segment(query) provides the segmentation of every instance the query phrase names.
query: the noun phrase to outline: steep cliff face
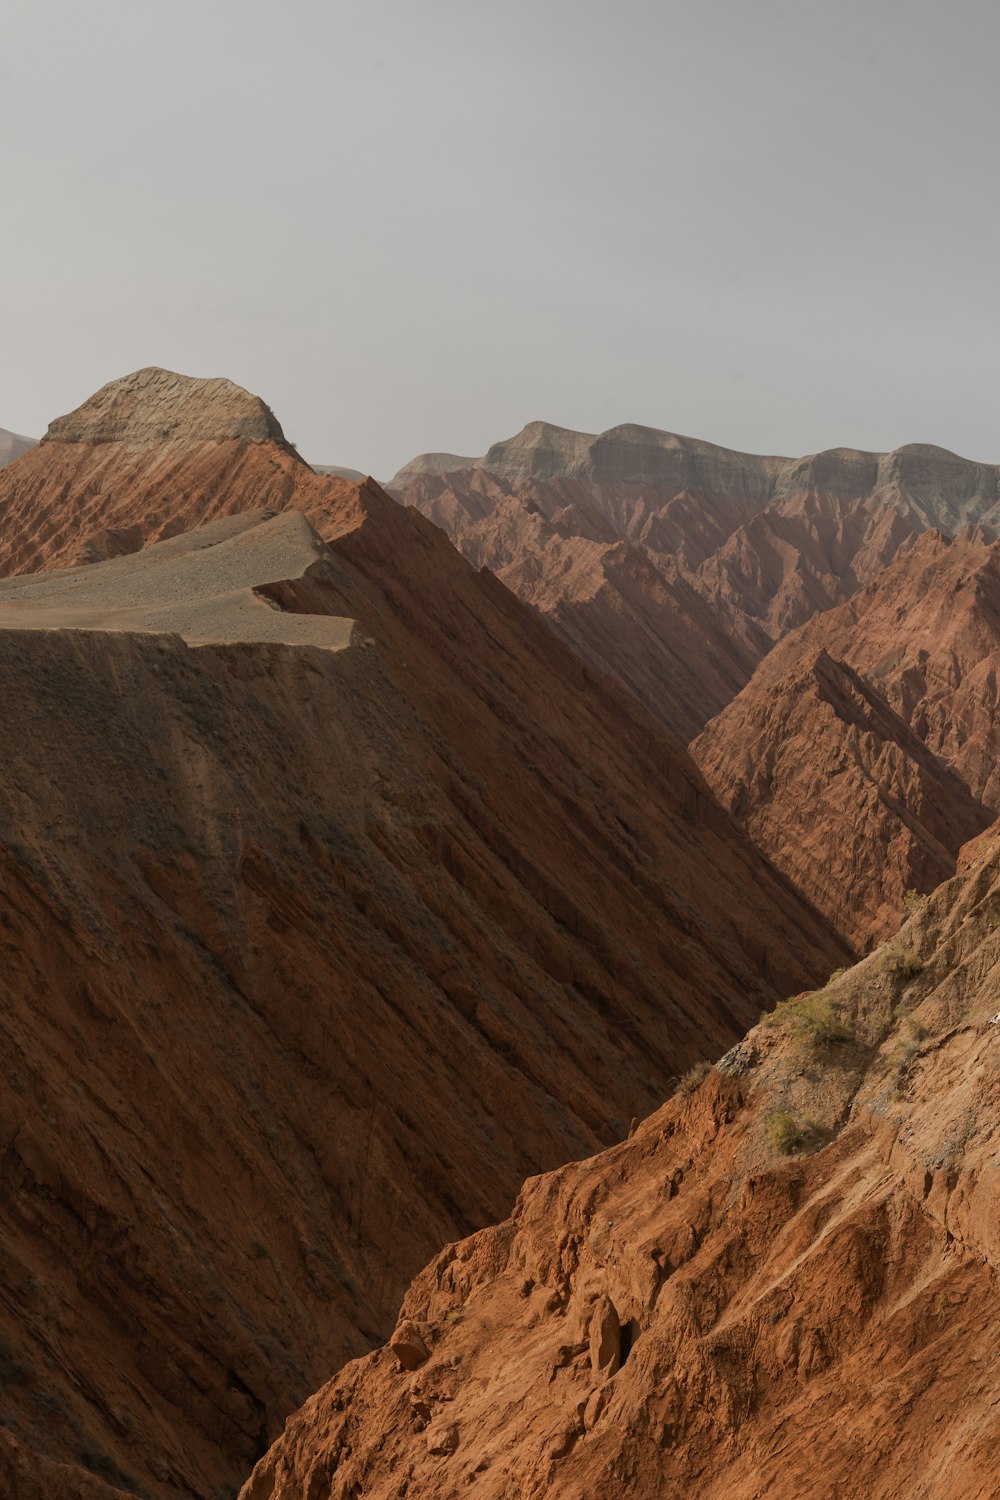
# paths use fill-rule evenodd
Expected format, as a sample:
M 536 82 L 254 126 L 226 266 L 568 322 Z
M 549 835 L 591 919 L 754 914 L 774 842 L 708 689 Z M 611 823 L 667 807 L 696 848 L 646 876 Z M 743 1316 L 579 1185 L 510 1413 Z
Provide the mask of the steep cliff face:
M 921 537 L 910 553 L 844 608 L 814 622 L 800 639 L 828 639 L 830 650 L 860 670 L 929 747 L 961 776 L 976 797 L 995 812 L 1000 812 L 1000 743 L 996 679 L 1000 649 L 1000 547 L 986 539 L 980 528 L 973 528 L 952 540 L 932 531 Z
M 552 494 L 537 495 L 535 488 L 512 494 L 484 472 L 475 476 L 475 503 L 485 508 L 482 523 L 465 530 L 442 494 L 424 512 L 460 543 L 462 552 L 474 566 L 489 568 L 521 599 L 537 608 L 584 660 L 625 686 L 674 733 L 687 741 L 739 691 L 749 677 L 765 646 L 764 639 L 712 607 L 680 569 L 655 566 L 643 545 L 622 540 L 615 525 L 579 495 L 571 499 L 560 484 L 557 504 Z
M 407 466 L 392 480 L 391 491 L 442 526 L 466 555 L 498 573 L 520 596 L 540 608 L 590 662 L 624 682 L 675 732 L 693 734 L 721 709 L 775 642 L 818 612 L 844 602 L 898 556 L 929 526 L 951 533 L 977 521 L 993 536 L 1000 516 L 998 470 L 931 447 L 912 446 L 882 455 L 839 449 L 798 460 L 747 455 L 647 428 L 623 426 L 600 435 L 580 434 L 534 422 L 515 438 L 493 446 L 481 460 L 429 454 Z M 637 561 L 630 562 L 626 585 L 613 564 L 623 549 L 640 554 L 652 576 L 636 587 Z
M 859 586 L 871 583 L 921 533 L 931 528 L 950 536 L 976 523 L 995 536 L 1000 518 L 1000 470 L 927 445 L 911 445 L 883 455 L 839 448 L 791 463 L 780 473 L 771 503 L 737 529 L 698 573 L 710 596 L 724 599 L 760 622 L 775 641 L 819 610 L 826 610 L 851 597 Z
M 487 1500 L 580 1500 L 589 1496 L 697 1495 L 705 1500 L 799 1500 L 898 1500 L 917 1493 L 926 1500 L 990 1500 L 995 1495 L 1000 1389 L 995 1350 L 1000 1327 L 995 1291 L 1000 1249 L 996 1215 L 1000 1028 L 995 1013 L 1000 960 L 1000 847 L 995 843 L 965 874 L 938 889 L 892 944 L 814 994 L 798 996 L 612 1150 L 526 1183 L 511 1220 L 446 1249 L 411 1286 L 390 1344 L 346 1369 L 299 1412 L 243 1490 L 243 1500 L 299 1500 L 304 1494 L 442 1500 L 467 1490 Z
M 272 436 L 185 437 L 163 406 L 157 372 L 150 412 L 105 390 L 98 405 L 128 422 L 73 421 L 16 465 L 4 500 L 18 522 L 7 555 L 43 565 L 84 550 L 81 530 L 129 526 L 127 553 L 90 567 L 15 577 L 0 585 L 0 809 L 0 934 L 5 1091 L 0 1106 L 4 1421 L 0 1476 L 19 1493 L 212 1497 L 233 1491 L 293 1408 L 339 1364 L 385 1338 L 406 1280 L 444 1242 L 505 1212 L 522 1177 L 623 1135 L 695 1058 L 732 1043 L 760 1007 L 841 961 L 841 945 L 723 814 L 685 752 L 625 694 L 594 675 L 489 573 L 476 574 L 428 521 L 368 486 L 317 476 Z M 142 545 L 211 516 L 207 530 Z M 185 383 L 170 386 L 199 434 Z
M 755 681 L 694 743 L 693 750 L 708 780 L 753 839 L 828 916 L 854 947 L 862 951 L 896 931 L 907 890 L 929 891 L 955 872 L 958 849 L 988 826 L 990 815 L 957 774 L 942 763 L 860 675 L 822 649 L 761 690 Z
M 436 521 L 475 565 L 489 567 L 525 600 L 542 611 L 585 660 L 628 686 L 672 732 L 688 739 L 739 690 L 771 642 L 746 613 L 707 599 L 693 572 L 770 494 L 783 460 L 753 457 L 646 428 L 626 425 L 595 437 L 533 422 L 516 438 L 493 446 L 484 458 L 459 471 L 443 469 L 449 455 L 424 455 L 392 480 L 392 493 Z
M 926 891 L 954 872 L 958 850 L 1000 813 L 1000 720 L 997 681 L 1000 664 L 1000 548 L 969 531 L 953 541 L 929 531 L 873 583 L 840 608 L 819 615 L 778 645 L 744 689 L 693 744 L 692 751 L 714 790 L 763 848 L 855 944 L 863 946 L 892 932 L 908 888 Z

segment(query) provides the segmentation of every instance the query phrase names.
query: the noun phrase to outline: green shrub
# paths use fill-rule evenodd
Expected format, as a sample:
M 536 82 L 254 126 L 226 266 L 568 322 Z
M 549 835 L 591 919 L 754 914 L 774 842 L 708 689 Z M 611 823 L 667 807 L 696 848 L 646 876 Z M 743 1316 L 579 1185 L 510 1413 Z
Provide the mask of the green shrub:
M 711 1066 L 706 1062 L 698 1062 L 679 1079 L 678 1092 L 687 1098 L 696 1092 L 711 1070 Z
M 916 951 L 898 944 L 891 944 L 882 951 L 879 961 L 879 970 L 891 979 L 898 982 L 906 982 L 918 976 L 923 971 L 923 963 Z
M 770 1026 L 781 1026 L 806 1052 L 820 1052 L 832 1046 L 851 1042 L 855 1039 L 853 1030 L 837 1014 L 830 999 L 820 992 L 791 997 L 779 1003 L 763 1024 Z
M 923 903 L 924 896 L 914 888 L 910 888 L 906 890 L 903 899 L 903 910 L 907 916 L 912 916 L 919 910 Z
M 767 1123 L 769 1135 L 774 1148 L 783 1154 L 792 1154 L 800 1150 L 805 1143 L 808 1133 L 793 1115 L 785 1111 L 775 1111 L 768 1118 Z

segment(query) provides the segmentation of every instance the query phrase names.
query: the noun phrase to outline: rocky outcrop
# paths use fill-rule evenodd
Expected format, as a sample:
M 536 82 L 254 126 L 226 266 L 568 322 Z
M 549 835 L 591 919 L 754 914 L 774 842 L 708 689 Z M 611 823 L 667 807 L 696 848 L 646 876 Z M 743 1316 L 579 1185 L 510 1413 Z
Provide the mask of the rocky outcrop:
M 430 1352 L 417 1371 L 406 1371 L 383 1349 L 349 1366 L 305 1405 L 247 1483 L 242 1500 L 298 1500 L 305 1494 L 441 1500 L 467 1490 L 486 1500 L 697 1495 L 700 1500 L 798 1500 L 887 1500 L 917 1492 L 927 1500 L 989 1499 L 995 1494 L 1000 1384 L 994 1353 L 1000 1327 L 995 1292 L 1000 1250 L 996 1216 L 1000 1031 L 995 1015 L 1000 956 L 1000 866 L 995 852 L 937 891 L 892 944 L 814 994 L 798 996 L 639 1127 L 628 1142 L 527 1183 L 510 1220 L 444 1250 L 411 1286 L 402 1315 L 421 1330 Z
M 230 514 L 266 508 L 285 509 L 294 503 L 307 512 L 312 497 L 322 495 L 327 503 L 350 505 L 357 486 L 336 478 L 320 480 L 283 439 L 279 424 L 262 401 L 225 380 L 201 381 L 150 368 L 107 385 L 77 411 L 52 423 L 44 440 L 18 463 L 0 471 L 0 576 L 89 563 L 134 552 L 148 542 L 172 537 Z
M 411 479 L 420 475 L 437 476 L 477 467 L 482 462 L 478 458 L 441 452 L 442 453 L 428 453 L 419 455 L 398 471 L 392 483 L 397 486 L 402 486 Z
M 911 445 L 887 454 L 870 454 L 847 449 L 834 450 L 789 464 L 781 473 L 770 505 L 744 523 L 699 570 L 699 581 L 710 597 L 722 599 L 758 620 L 775 641 L 817 612 L 849 599 L 860 586 L 869 584 L 927 528 L 952 535 L 975 523 L 995 537 L 1000 519 L 1000 468 L 972 462 L 937 447 Z
M 99 565 L 12 579 L 0 586 L 0 952 L 5 984 L 0 1033 L 6 1069 L 0 1123 L 4 1418 L 22 1470 L 34 1453 L 39 1485 L 75 1484 L 74 1467 L 95 1475 L 90 1494 L 212 1497 L 234 1489 L 293 1409 L 341 1363 L 387 1338 L 405 1282 L 441 1244 L 506 1212 L 521 1178 L 622 1136 L 695 1059 L 731 1044 L 762 1006 L 843 960 L 841 945 L 716 804 L 688 756 L 628 695 L 592 673 L 488 572 L 475 573 L 431 523 L 378 490 L 316 475 L 275 440 L 180 437 L 148 449 L 129 440 L 47 440 L 0 478 L 7 556 L 36 564 L 118 550 Z M 455 1439 L 445 1423 L 428 1439 L 445 1455 Z M 421 1327 L 395 1342 L 419 1360 Z M 133 411 L 135 432 L 156 426 Z
M 537 421 L 527 425 L 515 438 L 492 445 L 478 465 L 491 474 L 508 481 L 584 478 L 595 482 L 663 486 L 677 493 L 688 490 L 731 495 L 749 505 L 765 504 L 787 460 L 739 453 L 714 444 L 634 424 L 623 424 L 597 435 L 581 433 Z
M 226 379 L 198 379 L 150 366 L 108 383 L 70 414 L 55 419 L 49 426 L 43 443 L 119 443 L 142 449 L 164 444 L 239 441 L 285 443 L 279 422 L 262 400 Z
M 906 890 L 928 891 L 953 872 L 960 848 L 1000 814 L 1000 697 L 1000 548 L 969 532 L 953 540 L 928 531 L 871 585 L 839 608 L 819 615 L 777 645 L 745 688 L 693 744 L 692 751 L 714 790 L 758 843 L 853 943 L 863 946 L 887 935 L 899 920 Z

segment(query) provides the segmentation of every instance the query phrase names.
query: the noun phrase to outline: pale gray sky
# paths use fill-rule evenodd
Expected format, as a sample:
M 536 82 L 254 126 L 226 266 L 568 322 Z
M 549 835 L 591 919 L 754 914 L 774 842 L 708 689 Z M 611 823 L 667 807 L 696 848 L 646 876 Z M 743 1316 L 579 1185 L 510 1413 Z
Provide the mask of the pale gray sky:
M 593 431 L 629 419 L 753 450 L 798 453 L 839 443 L 878 448 L 932 440 L 976 458 L 999 460 L 997 331 L 1000 248 L 1000 5 L 987 0 L 407 0 L 4 0 L 0 77 L 0 289 L 3 294 L 0 426 L 35 434 L 106 380 L 146 364 L 232 378 L 265 396 L 307 458 L 362 467 L 384 478 L 421 449 L 477 453 L 536 417 Z

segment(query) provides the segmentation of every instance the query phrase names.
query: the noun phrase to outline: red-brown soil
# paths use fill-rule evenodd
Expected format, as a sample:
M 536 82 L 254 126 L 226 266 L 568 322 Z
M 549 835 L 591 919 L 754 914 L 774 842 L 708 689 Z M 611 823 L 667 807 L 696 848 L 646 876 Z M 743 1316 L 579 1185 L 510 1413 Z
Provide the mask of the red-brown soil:
M 390 1345 L 349 1366 L 299 1412 L 243 1490 L 243 1500 L 301 1500 L 304 1496 L 412 1500 L 588 1500 L 595 1496 L 687 1500 L 995 1500 L 1000 1429 L 998 1181 L 1000 858 L 995 849 L 927 900 L 897 941 L 813 995 L 790 1001 L 721 1060 L 703 1083 L 665 1105 L 620 1146 L 527 1182 L 509 1221 L 445 1249 L 412 1284 Z
M 314 475 L 286 445 L 263 404 L 218 382 L 206 421 L 195 384 L 152 370 L 108 389 L 0 475 L 0 544 L 11 572 L 115 553 L 106 565 L 0 585 L 1 724 L 0 941 L 4 978 L 0 1300 L 5 1407 L 0 1482 L 19 1495 L 205 1497 L 231 1493 L 291 1410 L 337 1366 L 385 1337 L 406 1280 L 444 1242 L 506 1212 L 521 1178 L 620 1137 L 694 1060 L 732 1044 L 764 1005 L 842 962 L 842 949 L 811 910 L 731 825 L 684 751 L 626 694 L 592 673 L 489 573 L 474 573 L 433 525 L 377 488 Z M 224 519 L 261 506 L 307 514 L 328 547 L 294 513 Z M 176 534 L 207 520 L 214 529 L 183 541 Z
M 907 888 L 926 892 L 953 873 L 960 848 L 1000 814 L 1000 694 L 1000 548 L 969 531 L 952 541 L 928 531 L 874 583 L 841 607 L 817 616 L 777 646 L 739 696 L 693 744 L 693 753 L 713 788 L 756 841 L 853 943 L 863 947 L 895 930 Z
M 584 659 L 631 690 L 671 731 L 687 741 L 708 719 L 726 705 L 745 683 L 770 642 L 745 621 L 712 606 L 683 571 L 662 558 L 654 562 L 644 544 L 624 540 L 616 524 L 602 513 L 611 498 L 604 492 L 600 510 L 579 481 L 529 482 L 516 491 L 483 471 L 470 471 L 469 476 L 450 476 L 443 482 L 484 504 L 483 514 L 463 524 L 452 493 L 433 494 L 441 482 L 432 478 L 411 485 L 399 494 L 444 528 L 475 567 L 488 567 L 519 597 L 539 610 Z

